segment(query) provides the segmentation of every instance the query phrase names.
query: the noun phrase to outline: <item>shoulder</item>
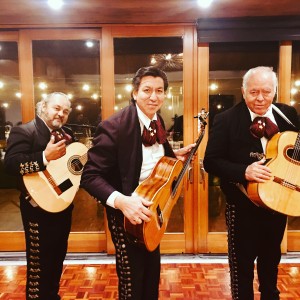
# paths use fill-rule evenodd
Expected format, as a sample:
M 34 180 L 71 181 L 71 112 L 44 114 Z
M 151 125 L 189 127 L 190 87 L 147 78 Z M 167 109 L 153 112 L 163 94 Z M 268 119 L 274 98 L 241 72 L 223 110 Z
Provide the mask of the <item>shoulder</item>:
M 222 112 L 216 114 L 215 116 L 216 120 L 220 119 L 224 120 L 229 119 L 232 120 L 230 121 L 238 119 L 240 117 L 244 118 L 245 116 L 249 115 L 249 112 L 246 105 L 244 101 L 242 101 L 236 104 L 232 107 Z

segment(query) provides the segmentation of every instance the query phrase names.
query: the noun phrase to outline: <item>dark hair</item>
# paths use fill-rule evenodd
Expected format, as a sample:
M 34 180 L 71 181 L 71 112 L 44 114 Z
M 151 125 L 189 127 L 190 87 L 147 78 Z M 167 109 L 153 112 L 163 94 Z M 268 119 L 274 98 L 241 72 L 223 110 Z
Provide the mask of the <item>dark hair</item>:
M 137 91 L 139 88 L 141 81 L 142 78 L 146 76 L 148 76 L 159 77 L 163 79 L 164 83 L 164 90 L 165 92 L 168 88 L 168 81 L 167 76 L 165 72 L 155 67 L 151 66 L 147 67 L 143 67 L 139 69 L 138 70 L 132 80 L 133 91 Z

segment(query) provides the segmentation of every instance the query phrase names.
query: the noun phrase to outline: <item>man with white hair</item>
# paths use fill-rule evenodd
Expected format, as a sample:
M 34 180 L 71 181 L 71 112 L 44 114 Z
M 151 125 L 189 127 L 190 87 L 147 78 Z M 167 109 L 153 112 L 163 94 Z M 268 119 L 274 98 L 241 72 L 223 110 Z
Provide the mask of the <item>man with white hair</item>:
M 261 300 L 279 300 L 279 292 L 277 285 L 278 266 L 281 256 L 280 245 L 284 234 L 287 216 L 258 206 L 247 197 L 246 188 L 248 182 L 262 183 L 272 179 L 271 169 L 266 165 L 264 156 L 267 142 L 277 131 L 297 131 L 299 127 L 297 113 L 293 107 L 280 103 L 272 104 L 276 93 L 277 85 L 276 73 L 269 67 L 262 66 L 251 69 L 244 75 L 242 90 L 244 101 L 225 111 L 216 115 L 210 133 L 204 160 L 204 166 L 206 171 L 220 178 L 220 186 L 226 197 L 226 221 L 228 233 L 228 250 L 231 281 L 232 299 L 254 300 L 253 284 L 255 259 L 257 263 L 257 270 Z

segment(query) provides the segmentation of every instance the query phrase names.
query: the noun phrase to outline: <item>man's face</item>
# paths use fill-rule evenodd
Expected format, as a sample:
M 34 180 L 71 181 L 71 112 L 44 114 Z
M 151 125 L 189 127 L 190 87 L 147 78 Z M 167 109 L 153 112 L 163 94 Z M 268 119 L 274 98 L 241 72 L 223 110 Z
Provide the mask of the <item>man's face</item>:
M 133 96 L 136 101 L 136 103 L 144 114 L 150 119 L 152 119 L 154 115 L 161 107 L 163 103 L 165 97 L 164 86 L 164 80 L 160 77 L 146 76 L 141 79 L 140 85 L 138 90 L 133 92 Z
M 43 104 L 42 111 L 42 116 L 41 116 L 48 126 L 49 128 L 53 129 L 57 129 L 62 127 L 67 121 L 70 111 L 71 111 L 70 104 L 69 100 L 64 97 L 65 96 L 59 95 L 53 95 L 47 104 Z
M 247 83 L 247 87 L 242 89 L 243 96 L 245 100 L 246 104 L 251 111 L 259 115 L 264 115 L 273 101 L 275 94 L 276 90 L 273 79 L 271 73 L 262 71 L 258 71 L 250 75 Z

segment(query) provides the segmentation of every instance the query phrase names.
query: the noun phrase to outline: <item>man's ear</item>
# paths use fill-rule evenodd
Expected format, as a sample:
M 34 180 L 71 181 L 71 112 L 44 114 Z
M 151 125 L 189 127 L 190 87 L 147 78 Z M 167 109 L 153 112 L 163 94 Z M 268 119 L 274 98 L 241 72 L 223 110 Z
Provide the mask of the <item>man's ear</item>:
M 133 99 L 136 100 L 137 96 L 137 91 L 133 91 L 132 94 Z

